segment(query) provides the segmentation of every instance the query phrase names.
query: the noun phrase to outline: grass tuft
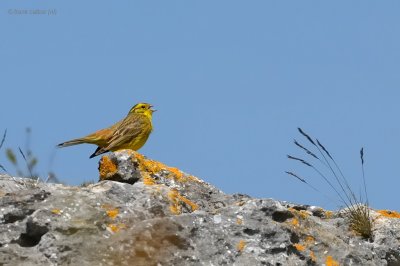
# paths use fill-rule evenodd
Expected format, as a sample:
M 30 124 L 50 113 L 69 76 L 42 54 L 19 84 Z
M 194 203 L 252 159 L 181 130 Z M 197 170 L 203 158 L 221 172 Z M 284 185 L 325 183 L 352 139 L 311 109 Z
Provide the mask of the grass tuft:
M 361 147 L 360 154 L 362 173 L 362 178 L 364 189 L 365 203 L 362 199 L 362 194 L 358 199 L 348 183 L 347 179 L 336 162 L 333 156 L 323 144 L 318 139 L 314 139 L 300 128 L 297 129 L 317 151 L 315 153 L 309 148 L 295 140 L 294 144 L 313 160 L 319 161 L 328 171 L 331 175 L 325 175 L 311 162 L 298 157 L 288 155 L 287 157 L 291 160 L 301 162 L 302 164 L 312 168 L 329 186 L 333 190 L 340 200 L 346 207 L 345 216 L 349 221 L 349 226 L 352 230 L 365 239 L 369 240 L 372 239 L 373 221 L 370 214 L 364 170 L 364 149 Z M 297 174 L 290 171 L 286 171 L 287 174 L 294 177 L 318 192 L 306 179 L 300 177 Z M 320 157 L 315 154 L 319 153 Z
M 370 215 L 370 210 L 368 205 L 360 204 L 355 204 L 357 205 L 352 205 L 350 209 L 348 209 L 345 213 L 346 215 L 349 220 L 350 228 L 355 232 L 365 239 L 372 239 L 373 220 Z
M 37 173 L 36 170 L 39 160 L 34 154 L 30 147 L 31 137 L 31 132 L 32 132 L 30 128 L 26 128 L 26 144 L 24 149 L 18 146 L 18 152 L 11 148 L 7 148 L 5 152 L 7 160 L 14 166 L 17 176 L 22 177 L 29 179 L 35 180 L 37 184 L 41 179 Z M 49 170 L 47 177 L 44 181 L 45 183 L 49 182 L 60 183 L 56 175 L 53 171 Z M 4 142 L 7 131 L 6 130 L 0 143 L 0 149 Z M 54 157 L 54 152 L 50 160 L 50 168 L 53 161 Z M 19 161 L 19 157 L 22 157 L 23 161 L 22 167 Z M 1 169 L 5 170 L 1 164 L 0 166 Z M 20 156 L 16 156 L 18 155 L 19 152 Z
M 0 143 L 0 149 L 1 149 L 5 141 L 7 133 L 7 128 L 4 132 L 2 139 Z M 7 171 L 4 166 L 0 164 L 0 169 L 1 169 L 5 172 L 7 173 Z
M 5 141 L 7 133 L 7 129 L 6 129 L 3 135 L 2 139 L 0 143 L 0 149 L 1 149 Z
M 24 153 L 21 149 L 22 148 L 18 147 L 19 151 L 23 158 L 25 162 L 30 175 L 30 178 L 33 179 L 34 177 L 32 173 L 31 164 L 32 163 L 29 163 Z

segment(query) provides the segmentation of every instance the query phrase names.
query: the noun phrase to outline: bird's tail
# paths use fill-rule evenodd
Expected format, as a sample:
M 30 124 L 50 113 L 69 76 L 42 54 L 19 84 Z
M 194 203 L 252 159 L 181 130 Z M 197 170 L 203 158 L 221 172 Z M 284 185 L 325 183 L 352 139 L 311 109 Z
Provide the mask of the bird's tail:
M 89 158 L 92 158 L 101 154 L 108 152 L 110 150 L 103 149 L 105 148 L 98 147 L 97 148 L 93 154 L 91 154 Z
M 84 143 L 88 143 L 88 140 L 84 138 L 77 138 L 79 139 L 75 139 L 61 143 L 57 145 L 57 147 L 62 148 L 62 147 L 66 147 L 80 144 Z

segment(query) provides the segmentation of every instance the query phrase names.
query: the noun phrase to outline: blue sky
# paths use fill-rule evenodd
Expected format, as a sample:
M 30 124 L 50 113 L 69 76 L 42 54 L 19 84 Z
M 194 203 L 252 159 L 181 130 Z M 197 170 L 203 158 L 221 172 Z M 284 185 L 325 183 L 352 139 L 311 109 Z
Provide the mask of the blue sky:
M 336 209 L 341 203 L 332 201 L 285 174 L 286 169 L 296 171 L 324 193 L 336 198 L 328 187 L 309 169 L 286 159 L 286 154 L 301 155 L 292 143 L 293 137 L 302 140 L 295 128 L 300 127 L 320 139 L 336 158 L 356 192 L 361 189 L 359 149 L 365 147 L 365 167 L 370 204 L 375 208 L 400 210 L 397 198 L 400 181 L 399 164 L 400 100 L 400 22 L 398 1 L 375 2 L 371 1 L 123 1 L 112 4 L 108 1 L 33 1 L 1 0 L 0 5 L 0 78 L 1 97 L 0 130 L 9 129 L 5 147 L 17 148 L 25 144 L 25 127 L 32 127 L 32 149 L 39 159 L 38 172 L 45 177 L 48 170 L 53 170 L 63 182 L 76 185 L 85 180 L 97 180 L 97 158 L 87 159 L 96 147 L 85 145 L 56 150 L 56 144 L 110 125 L 123 117 L 136 102 L 150 102 L 159 110 L 154 116 L 154 132 L 140 153 L 198 176 L 228 193 L 242 193 L 257 197 L 279 199 Z M 54 15 L 15 14 L 21 10 L 56 10 Z M 0 162 L 13 174 L 13 167 L 5 160 L 4 149 L 0 153 Z M 55 152 L 53 164 L 48 162 Z

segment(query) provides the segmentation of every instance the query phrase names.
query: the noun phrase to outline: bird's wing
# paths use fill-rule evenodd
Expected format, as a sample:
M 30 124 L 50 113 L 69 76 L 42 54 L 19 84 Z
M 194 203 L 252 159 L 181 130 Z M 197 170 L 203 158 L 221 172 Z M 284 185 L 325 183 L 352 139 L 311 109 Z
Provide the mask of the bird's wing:
M 136 138 L 146 130 L 151 130 L 151 126 L 150 122 L 147 117 L 139 115 L 135 115 L 131 117 L 126 117 L 122 122 L 116 129 L 113 135 L 109 141 L 109 145 L 103 148 L 106 150 L 112 150 L 129 142 Z
M 123 121 L 124 120 L 119 121 L 113 125 L 107 128 L 102 129 L 92 133 L 82 138 L 84 140 L 88 143 L 96 144 L 97 145 L 101 147 L 108 145 L 108 141 L 110 140 L 114 133 L 115 129 L 119 127 Z

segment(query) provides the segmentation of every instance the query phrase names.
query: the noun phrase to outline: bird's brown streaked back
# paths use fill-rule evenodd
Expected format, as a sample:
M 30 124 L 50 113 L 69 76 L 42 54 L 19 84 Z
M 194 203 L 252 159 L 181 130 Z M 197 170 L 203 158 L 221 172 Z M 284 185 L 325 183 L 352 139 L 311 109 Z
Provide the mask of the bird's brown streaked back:
M 127 116 L 122 120 L 108 128 L 102 129 L 95 132 L 84 137 L 71 140 L 57 145 L 59 147 L 66 147 L 85 143 L 97 145 L 98 147 L 94 153 L 89 157 L 91 158 L 109 151 L 115 151 L 125 149 L 139 150 L 146 142 L 153 128 L 152 125 L 152 113 L 156 110 L 152 109 L 153 106 L 147 103 L 139 103 L 132 107 Z

